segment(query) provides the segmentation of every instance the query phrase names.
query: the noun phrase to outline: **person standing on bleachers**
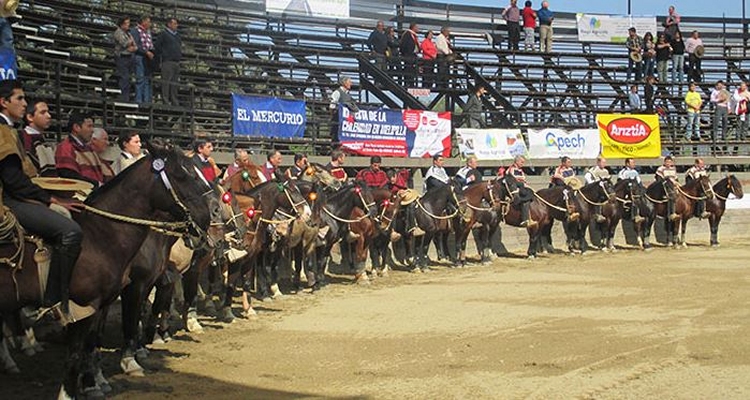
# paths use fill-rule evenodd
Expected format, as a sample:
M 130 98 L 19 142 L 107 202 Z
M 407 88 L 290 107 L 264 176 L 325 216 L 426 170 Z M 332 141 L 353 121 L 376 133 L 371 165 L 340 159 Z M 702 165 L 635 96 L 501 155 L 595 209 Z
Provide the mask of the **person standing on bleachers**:
M 476 87 L 474 92 L 470 94 L 463 110 L 464 120 L 464 125 L 469 128 L 484 129 L 486 126 L 483 113 L 482 97 L 486 92 L 486 88 L 480 85 Z
M 628 52 L 628 59 L 627 76 L 626 81 L 631 83 L 631 76 L 635 66 L 635 81 L 641 81 L 641 73 L 643 69 L 642 57 L 643 43 L 642 39 L 637 35 L 636 28 L 632 27 L 628 29 L 629 36 L 626 41 L 626 45 Z
M 637 114 L 641 112 L 642 103 L 638 91 L 638 85 L 632 85 L 628 97 L 629 105 L 630 109 L 630 113 Z
M 450 28 L 447 26 L 442 26 L 440 33 L 437 37 L 435 45 L 437 51 L 438 77 L 437 86 L 449 87 L 449 71 L 450 65 L 455 59 L 455 54 L 454 54 L 450 44 Z
M 127 16 L 118 20 L 118 28 L 114 33 L 115 51 L 116 71 L 120 93 L 120 99 L 126 102 L 130 101 L 130 80 L 135 68 L 134 59 L 134 54 L 137 49 L 134 39 L 129 31 L 131 20 Z
M 726 89 L 723 81 L 719 80 L 712 91 L 710 97 L 710 102 L 714 105 L 713 128 L 713 140 L 725 140 L 728 123 L 728 115 L 730 95 L 729 91 Z M 721 133 L 719 133 L 719 124 L 721 124 Z
M 688 82 L 695 82 L 700 83 L 702 80 L 701 55 L 696 50 L 703 47 L 703 42 L 699 35 L 698 31 L 693 31 L 691 37 L 685 40 L 685 50 L 688 55 Z
M 400 52 L 403 62 L 403 66 L 404 86 L 407 88 L 412 88 L 416 86 L 418 73 L 417 66 L 417 55 L 420 50 L 420 43 L 418 37 L 418 25 L 415 23 L 411 23 L 409 28 L 403 32 L 400 42 Z
M 525 3 L 525 7 L 522 11 L 523 23 L 523 28 L 525 36 L 524 41 L 524 51 L 535 51 L 535 32 L 537 15 L 535 11 L 533 10 L 531 1 L 527 0 Z
M 545 52 L 551 52 L 552 50 L 553 32 L 552 25 L 554 18 L 554 13 L 549 10 L 549 1 L 543 1 L 541 8 L 537 12 L 540 28 L 540 51 Z
M 672 50 L 672 69 L 671 80 L 673 83 L 679 81 L 679 84 L 683 82 L 685 44 L 679 31 L 677 31 L 671 39 L 670 43 Z
M 656 78 L 652 75 L 646 77 L 645 81 L 644 90 L 644 98 L 645 108 L 644 110 L 646 114 L 654 114 L 655 106 L 654 108 L 655 96 L 654 85 Z
M 395 72 L 398 68 L 396 67 L 396 63 L 399 62 L 400 54 L 400 49 L 399 51 L 400 44 L 394 28 L 393 26 L 387 27 L 385 32 L 387 40 L 386 58 L 388 65 L 389 70 Z
M 748 118 L 748 106 L 750 99 L 750 92 L 745 82 L 741 82 L 739 88 L 734 92 L 731 100 L 734 105 L 733 111 L 738 116 L 736 140 L 745 140 L 750 124 L 750 118 Z
M 508 7 L 504 8 L 501 15 L 505 19 L 508 32 L 508 49 L 514 51 L 519 50 L 520 34 L 520 24 L 521 14 L 517 4 L 517 0 L 510 0 L 510 3 Z
M 671 41 L 674 37 L 676 33 L 680 31 L 679 24 L 681 19 L 674 6 L 670 6 L 668 10 L 668 15 L 663 25 L 665 28 L 664 33 L 668 41 Z
M 135 52 L 134 62 L 135 66 L 136 88 L 135 102 L 139 104 L 147 103 L 151 103 L 152 99 L 152 91 L 151 80 L 153 73 L 154 48 L 151 30 L 151 20 L 150 16 L 143 16 L 138 24 L 135 28 L 131 28 L 130 32 L 137 48 Z
M 656 46 L 656 52 L 657 74 L 659 83 L 664 84 L 667 82 L 667 78 L 668 62 L 670 59 L 672 51 L 671 45 L 665 35 L 663 34 L 659 34 Z
M 351 113 L 359 112 L 359 108 L 350 93 L 350 91 L 352 84 L 350 77 L 343 76 L 339 79 L 340 87 L 335 90 L 332 94 L 330 100 L 329 108 L 331 112 L 331 130 L 332 150 L 338 147 L 340 143 L 339 136 L 339 103 L 347 108 L 348 108 Z
M 180 67 L 180 63 L 182 56 L 182 48 L 181 38 L 177 30 L 179 24 L 176 18 L 170 18 L 167 23 L 164 31 L 157 37 L 155 45 L 155 52 L 161 60 L 161 75 L 162 79 L 161 86 L 162 100 L 165 104 L 169 104 L 175 106 L 179 106 L 178 93 L 179 89 Z
M 695 83 L 690 83 L 688 92 L 685 97 L 684 101 L 687 111 L 687 122 L 685 136 L 685 141 L 694 140 L 700 140 L 700 113 L 703 102 L 699 92 L 697 92 Z
M 371 55 L 374 60 L 377 67 L 384 70 L 386 65 L 386 52 L 388 48 L 388 38 L 386 35 L 384 22 L 381 20 L 377 22 L 376 27 L 370 34 L 366 43 L 370 49 Z
M 433 40 L 434 34 L 432 30 L 428 30 L 420 46 L 423 57 L 423 87 L 431 89 L 434 85 L 435 81 L 435 63 L 437 55 L 437 49 Z

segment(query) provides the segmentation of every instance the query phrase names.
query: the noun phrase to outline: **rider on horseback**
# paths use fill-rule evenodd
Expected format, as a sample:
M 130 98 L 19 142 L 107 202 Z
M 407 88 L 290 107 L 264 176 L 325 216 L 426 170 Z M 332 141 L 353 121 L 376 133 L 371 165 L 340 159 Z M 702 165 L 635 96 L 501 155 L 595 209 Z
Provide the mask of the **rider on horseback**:
M 456 181 L 461 185 L 461 189 L 465 190 L 470 186 L 482 182 L 482 175 L 477 169 L 478 161 L 476 156 L 471 155 L 467 158 L 465 166 L 458 171 L 455 177 Z M 464 221 L 468 222 L 471 221 L 473 210 L 469 207 L 463 217 Z M 483 225 L 477 221 L 472 228 L 479 228 Z
M 12 126 L 23 119 L 26 106 L 25 96 L 21 83 L 15 80 L 0 81 L 0 180 L 3 190 L 2 196 L 4 204 L 12 211 L 20 224 L 30 233 L 41 236 L 53 246 L 53 251 L 49 277 L 43 304 L 45 306 L 53 306 L 59 302 L 63 314 L 68 312 L 68 291 L 73 268 L 81 251 L 82 231 L 79 225 L 71 219 L 65 217 L 49 208 L 53 204 L 63 207 L 71 211 L 77 210 L 82 205 L 75 201 L 59 199 L 51 195 L 32 182 L 30 178 L 37 175 L 37 171 L 25 153 L 17 132 Z
M 408 187 L 408 170 L 397 171 L 392 169 L 387 172 L 388 180 L 386 187 L 390 189 L 392 193 L 397 193 L 401 200 L 401 206 L 403 206 L 405 211 L 406 232 L 410 232 L 412 236 L 422 236 L 426 233 L 417 225 L 416 218 L 416 204 L 415 200 L 420 197 L 417 191 Z
M 656 181 L 661 183 L 664 191 L 664 194 L 667 200 L 667 212 L 669 220 L 673 221 L 681 217 L 675 213 L 675 189 L 678 184 L 677 179 L 677 173 L 672 156 L 667 155 L 665 158 L 662 166 L 657 169 L 655 176 Z
M 625 180 L 629 179 L 640 185 L 641 183 L 641 179 L 639 174 L 635 167 L 635 162 L 633 158 L 625 158 L 625 167 L 618 172 L 618 180 Z M 630 199 L 630 203 L 625 203 L 626 210 L 629 209 L 629 213 L 630 219 L 635 223 L 641 223 L 645 218 L 640 215 L 637 203 L 631 194 Z
M 606 159 L 600 155 L 596 160 L 596 165 L 590 168 L 586 173 L 584 177 L 587 184 L 609 179 L 610 177 L 610 173 L 606 166 Z M 594 205 L 594 215 L 596 222 L 601 223 L 606 222 L 606 218 L 601 214 L 601 205 Z
M 294 157 L 294 163 L 291 167 L 286 170 L 285 174 L 288 179 L 292 179 L 296 180 L 302 173 L 302 172 L 307 170 L 308 166 L 308 162 L 307 155 L 303 153 L 296 153 Z
M 336 150 L 331 153 L 331 160 L 325 167 L 328 172 L 335 178 L 339 181 L 343 183 L 347 182 L 348 176 L 343 167 L 345 161 L 346 155 L 342 150 Z
M 517 180 L 518 193 L 513 200 L 516 205 L 520 205 L 521 209 L 521 217 L 522 221 L 520 224 L 521 227 L 531 227 L 537 225 L 537 222 L 531 219 L 529 213 L 529 205 L 533 198 L 533 192 L 527 185 L 527 179 L 523 169 L 524 164 L 526 160 L 524 156 L 518 154 L 514 159 L 514 163 L 504 172 L 511 175 Z
M 425 192 L 438 187 L 448 185 L 450 184 L 450 179 L 446 171 L 443 166 L 444 158 L 440 153 L 433 156 L 433 165 L 428 170 L 424 177 L 425 179 L 424 184 Z M 457 205 L 450 201 L 446 205 L 446 210 L 449 214 L 453 214 L 456 210 Z
M 578 190 L 583 186 L 575 175 L 575 171 L 572 167 L 572 160 L 567 156 L 563 156 L 561 159 L 561 163 L 555 170 L 550 183 L 550 187 L 566 187 L 563 192 L 566 205 L 566 211 L 568 220 L 575 221 L 579 218 L 580 214 L 574 210 L 570 204 L 569 197 L 568 188 L 573 190 L 574 192 Z
M 704 160 L 700 158 L 696 158 L 695 163 L 686 173 L 685 180 L 686 184 L 703 176 L 707 176 Z M 706 211 L 704 198 L 696 201 L 695 216 L 699 218 L 708 218 L 711 214 Z

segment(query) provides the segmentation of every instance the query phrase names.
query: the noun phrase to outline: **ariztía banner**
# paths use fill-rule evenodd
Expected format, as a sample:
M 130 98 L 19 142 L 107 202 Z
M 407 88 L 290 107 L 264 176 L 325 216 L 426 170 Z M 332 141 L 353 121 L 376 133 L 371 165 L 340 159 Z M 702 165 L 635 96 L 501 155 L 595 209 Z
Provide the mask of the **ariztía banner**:
M 306 121 L 306 101 L 284 100 L 276 98 L 260 97 L 232 94 L 233 121 L 233 135 L 239 135 L 284 138 L 300 138 L 304 136 Z
M 442 154 L 446 157 L 450 156 L 450 144 L 451 120 L 450 113 L 439 113 L 415 110 L 392 110 L 388 109 L 362 110 L 356 113 L 351 113 L 349 109 L 343 106 L 339 106 L 339 137 L 342 147 L 355 154 L 366 156 L 378 155 L 392 157 L 430 157 L 435 154 Z
M 551 128 L 553 129 L 531 130 L 528 131 L 529 144 L 529 156 L 533 159 L 558 159 L 564 156 L 570 157 L 572 159 L 590 159 L 598 157 L 600 150 L 600 141 L 598 129 L 591 129 L 567 130 Z
M 602 155 L 606 158 L 657 158 L 661 156 L 660 124 L 657 115 L 613 114 L 597 114 L 597 122 L 602 149 Z
M 524 141 L 522 133 L 519 129 L 457 129 L 459 151 L 463 158 L 473 154 L 480 160 L 509 160 L 518 155 L 528 156 L 526 145 Z
M 266 0 L 266 12 L 271 13 L 277 13 L 298 15 L 314 17 L 343 18 L 349 18 L 350 14 L 350 0 Z
M 628 37 L 628 29 L 634 26 L 639 37 L 643 37 L 646 32 L 650 32 L 654 35 L 658 33 L 656 19 L 654 16 L 648 17 L 619 16 L 607 15 L 596 15 L 579 13 L 576 17 L 577 21 L 578 40 L 582 42 L 596 42 L 619 43 L 625 43 Z M 627 51 L 624 47 L 622 51 Z

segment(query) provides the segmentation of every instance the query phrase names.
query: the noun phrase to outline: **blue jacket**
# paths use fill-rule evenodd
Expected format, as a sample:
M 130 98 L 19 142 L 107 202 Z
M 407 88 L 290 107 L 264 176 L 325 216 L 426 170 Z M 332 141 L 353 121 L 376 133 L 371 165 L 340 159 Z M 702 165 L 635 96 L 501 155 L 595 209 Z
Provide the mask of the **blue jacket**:
M 551 25 L 552 21 L 554 17 L 554 13 L 547 8 L 540 8 L 537 12 L 538 20 L 539 18 L 540 25 Z

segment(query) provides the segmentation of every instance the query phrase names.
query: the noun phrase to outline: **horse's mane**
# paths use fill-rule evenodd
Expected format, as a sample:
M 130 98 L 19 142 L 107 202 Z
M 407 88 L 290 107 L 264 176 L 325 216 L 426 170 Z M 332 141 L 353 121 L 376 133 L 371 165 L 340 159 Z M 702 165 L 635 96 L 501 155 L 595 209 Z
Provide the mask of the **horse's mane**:
M 270 185 L 272 184 L 274 185 L 281 184 L 281 182 L 273 181 L 267 181 L 255 186 L 251 188 L 247 191 L 244 191 L 240 193 L 235 194 L 253 197 L 257 196 Z
M 134 163 L 117 174 L 113 179 L 92 191 L 92 193 L 88 195 L 84 203 L 90 205 L 100 197 L 112 190 L 112 188 L 119 186 L 120 182 L 127 179 L 137 168 L 141 164 L 147 162 L 146 160 L 151 160 L 152 156 L 149 154 L 138 160 Z

